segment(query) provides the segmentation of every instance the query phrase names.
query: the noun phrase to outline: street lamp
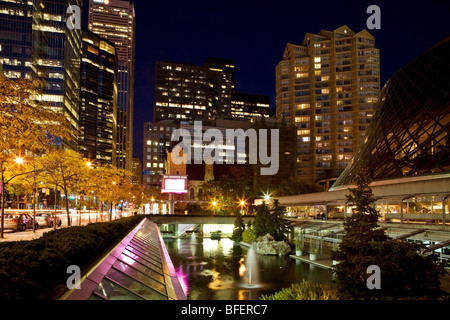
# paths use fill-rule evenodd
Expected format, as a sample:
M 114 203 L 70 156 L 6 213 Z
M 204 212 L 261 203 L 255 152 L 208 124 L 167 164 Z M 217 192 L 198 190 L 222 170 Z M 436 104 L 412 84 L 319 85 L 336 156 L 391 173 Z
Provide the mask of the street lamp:
M 213 201 L 212 203 L 213 209 L 213 213 L 215 216 L 216 212 L 216 206 L 218 205 L 217 201 Z
M 245 214 L 244 213 L 243 207 L 247 204 L 246 203 L 244 200 L 240 200 L 241 211 L 241 215 Z
M 24 158 L 23 158 L 19 156 L 14 159 L 14 160 L 17 165 L 21 165 L 24 164 L 25 161 Z

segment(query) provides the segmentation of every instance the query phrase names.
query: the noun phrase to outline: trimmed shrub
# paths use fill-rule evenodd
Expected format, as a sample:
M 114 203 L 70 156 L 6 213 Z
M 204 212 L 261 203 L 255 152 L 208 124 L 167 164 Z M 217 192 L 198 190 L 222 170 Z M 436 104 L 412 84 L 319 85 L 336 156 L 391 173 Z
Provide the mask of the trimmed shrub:
M 65 287 L 68 276 L 66 272 L 69 265 L 78 265 L 83 272 L 107 250 L 113 246 L 127 234 L 142 220 L 142 216 L 134 216 L 109 222 L 95 223 L 84 226 L 63 228 L 45 233 L 42 237 L 31 241 L 6 242 L 0 243 L 0 300 L 21 300 L 58 299 L 57 287 L 61 286 Z
M 271 295 L 262 295 L 259 300 L 339 300 L 338 291 L 327 284 L 320 284 L 309 281 L 303 279 L 301 283 L 297 283 L 293 284 L 289 288 L 285 288 L 278 292 Z
M 253 228 L 247 228 L 242 234 L 242 241 L 251 244 L 256 238 L 256 234 Z

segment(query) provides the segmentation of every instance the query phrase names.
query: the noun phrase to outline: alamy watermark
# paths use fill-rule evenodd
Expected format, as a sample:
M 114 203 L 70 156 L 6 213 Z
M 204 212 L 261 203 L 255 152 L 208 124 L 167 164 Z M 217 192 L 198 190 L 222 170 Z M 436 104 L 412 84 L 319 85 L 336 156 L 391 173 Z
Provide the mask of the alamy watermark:
M 70 15 L 67 19 L 66 22 L 67 27 L 71 30 L 76 29 L 81 29 L 81 11 L 80 7 L 75 5 L 72 5 L 67 8 L 66 13 Z
M 69 290 L 74 290 L 74 289 L 78 290 L 81 289 L 81 284 L 80 286 L 81 280 L 81 270 L 79 266 L 75 265 L 72 265 L 68 267 L 66 272 L 67 274 L 71 274 L 68 278 L 66 282 L 66 285 Z
M 375 265 L 370 265 L 367 269 L 367 274 L 370 274 L 366 281 L 367 288 L 371 290 L 376 289 L 381 289 L 381 271 L 379 266 Z
M 262 129 L 256 130 L 252 128 L 246 130 L 240 129 L 226 129 L 224 136 L 221 130 L 215 128 L 211 128 L 203 132 L 202 121 L 195 121 L 194 124 L 193 138 L 190 130 L 182 128 L 174 130 L 171 137 L 171 141 L 175 142 L 183 140 L 172 149 L 172 162 L 177 165 L 182 164 L 201 164 L 204 162 L 207 164 L 245 164 L 248 156 L 248 164 L 259 164 L 269 166 L 260 168 L 261 175 L 276 175 L 279 169 L 279 129 Z M 270 157 L 268 154 L 268 139 L 270 135 Z M 247 138 L 249 142 L 247 146 Z
M 379 6 L 375 5 L 371 5 L 367 8 L 366 12 L 367 14 L 371 14 L 371 15 L 367 20 L 366 22 L 367 28 L 371 30 L 376 29 L 381 29 L 381 10 Z

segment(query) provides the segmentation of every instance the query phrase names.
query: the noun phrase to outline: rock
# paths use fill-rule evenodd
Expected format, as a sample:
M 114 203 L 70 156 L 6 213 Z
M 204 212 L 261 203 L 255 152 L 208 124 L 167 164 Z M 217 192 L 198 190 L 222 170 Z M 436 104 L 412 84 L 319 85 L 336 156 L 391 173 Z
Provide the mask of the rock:
M 264 255 L 286 255 L 290 253 L 291 249 L 289 245 L 284 241 L 277 241 L 269 234 L 257 238 L 253 243 L 253 247 L 256 253 Z

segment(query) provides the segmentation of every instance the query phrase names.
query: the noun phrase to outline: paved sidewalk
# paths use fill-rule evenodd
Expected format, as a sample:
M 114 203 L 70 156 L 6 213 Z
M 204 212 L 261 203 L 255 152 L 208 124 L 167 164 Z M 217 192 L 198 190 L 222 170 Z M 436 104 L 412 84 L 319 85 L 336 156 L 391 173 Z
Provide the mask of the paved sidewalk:
M 7 231 L 4 232 L 4 237 L 2 240 L 0 237 L 0 242 L 19 241 L 26 241 L 33 240 L 39 238 L 45 233 L 53 230 L 53 228 L 47 228 L 43 229 L 38 229 L 34 234 L 32 230 L 23 231 L 19 231 L 15 232 Z

